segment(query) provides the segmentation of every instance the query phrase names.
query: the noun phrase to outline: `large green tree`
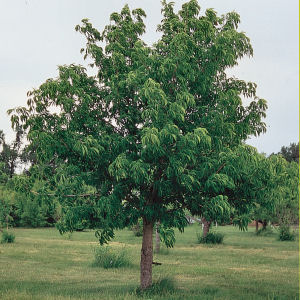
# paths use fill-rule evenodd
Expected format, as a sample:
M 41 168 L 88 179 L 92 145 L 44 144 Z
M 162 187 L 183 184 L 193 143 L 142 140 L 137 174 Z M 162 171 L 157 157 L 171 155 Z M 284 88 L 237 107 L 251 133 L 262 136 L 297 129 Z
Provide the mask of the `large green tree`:
M 48 80 L 38 88 L 29 93 L 28 106 L 16 109 L 11 121 L 15 126 L 19 124 L 28 132 L 28 139 L 36 151 L 40 166 L 61 203 L 63 215 L 60 225 L 60 231 L 73 230 L 80 219 L 90 228 L 95 228 L 101 244 L 108 241 L 114 236 L 113 230 L 136 223 L 140 216 L 143 220 L 143 235 L 141 255 L 141 288 L 145 289 L 152 284 L 153 226 L 158 221 L 167 228 L 177 227 L 182 231 L 186 223 L 184 210 L 192 205 L 202 207 L 205 200 L 208 204 L 209 197 L 197 196 L 202 188 L 210 189 L 205 181 L 217 184 L 225 178 L 219 175 L 222 165 L 222 153 L 236 147 L 250 135 L 260 133 L 266 129 L 260 118 L 265 116 L 266 102 L 256 97 L 256 85 L 226 76 L 226 69 L 237 65 L 239 59 L 246 55 L 252 56 L 252 49 L 248 36 L 238 31 L 239 15 L 234 12 L 219 17 L 211 8 L 203 15 L 199 14 L 200 8 L 196 0 L 184 4 L 178 13 L 174 12 L 172 3 L 162 2 L 163 19 L 158 27 L 162 37 L 154 45 L 148 46 L 140 39 L 145 30 L 144 18 L 146 13 L 141 9 L 129 10 L 127 5 L 118 13 L 112 13 L 109 24 L 101 34 L 86 18 L 75 28 L 86 36 L 87 44 L 81 51 L 92 60 L 91 66 L 97 70 L 97 76 L 89 76 L 85 67 L 73 65 L 59 67 L 59 77 Z M 222 188 L 213 192 L 211 198 L 217 207 L 222 196 Z M 250 97 L 249 106 L 243 105 L 241 96 Z

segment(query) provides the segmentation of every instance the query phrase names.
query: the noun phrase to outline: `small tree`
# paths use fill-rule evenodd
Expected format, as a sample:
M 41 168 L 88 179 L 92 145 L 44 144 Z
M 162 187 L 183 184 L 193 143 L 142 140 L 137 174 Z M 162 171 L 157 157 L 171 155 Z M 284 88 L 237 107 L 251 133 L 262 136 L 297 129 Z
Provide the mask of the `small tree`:
M 266 129 L 261 119 L 265 114 L 266 102 L 256 97 L 256 85 L 226 76 L 226 69 L 235 66 L 244 55 L 252 55 L 252 48 L 245 34 L 237 31 L 240 16 L 233 12 L 220 17 L 211 9 L 200 15 L 197 1 L 193 0 L 183 5 L 178 13 L 174 12 L 172 3 L 163 2 L 163 19 L 158 29 L 163 35 L 151 48 L 140 39 L 145 30 L 143 19 L 145 13 L 141 8 L 130 11 L 127 5 L 120 12 L 111 14 L 111 22 L 101 34 L 86 20 L 75 28 L 87 37 L 87 45 L 82 51 L 86 57 L 91 57 L 98 76 L 88 76 L 84 67 L 72 65 L 59 67 L 58 79 L 49 79 L 37 89 L 29 93 L 28 106 L 24 108 L 17 108 L 12 116 L 13 125 L 21 124 L 28 133 L 28 138 L 36 151 L 38 160 L 44 171 L 52 174 L 49 184 L 53 187 L 62 206 L 63 215 L 60 225 L 60 232 L 72 230 L 79 220 L 85 220 L 88 227 L 96 229 L 101 245 L 113 238 L 115 229 L 135 224 L 140 216 L 143 220 L 143 235 L 141 255 L 141 288 L 145 289 L 152 284 L 152 262 L 153 254 L 152 235 L 155 222 L 159 221 L 167 228 L 178 227 L 182 232 L 187 222 L 184 210 L 205 205 L 217 207 L 228 205 L 221 189 L 214 191 L 212 186 L 224 181 L 227 186 L 231 181 L 218 171 L 222 164 L 222 154 L 237 146 L 251 134 L 258 134 Z M 249 107 L 242 104 L 241 95 L 252 98 Z M 93 192 L 86 195 L 85 186 L 91 187 Z M 198 193 L 205 188 L 205 197 Z M 54 114 L 52 107 L 58 108 Z

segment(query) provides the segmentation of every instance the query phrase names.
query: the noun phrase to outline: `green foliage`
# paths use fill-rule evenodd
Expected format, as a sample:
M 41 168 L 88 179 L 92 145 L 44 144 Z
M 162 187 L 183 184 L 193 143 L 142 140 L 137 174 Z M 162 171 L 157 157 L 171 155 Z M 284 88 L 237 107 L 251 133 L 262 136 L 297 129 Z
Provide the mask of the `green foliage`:
M 129 257 L 127 250 L 125 248 L 117 249 L 113 249 L 112 247 L 106 246 L 100 246 L 96 248 L 95 249 L 95 259 L 92 265 L 95 267 L 102 267 L 106 269 L 111 268 L 117 268 L 130 266 L 131 263 Z
M 251 217 L 250 219 L 249 214 L 238 214 L 237 216 L 236 214 L 232 220 L 233 225 L 239 227 L 240 230 L 245 231 L 247 230 L 247 227 L 250 222 L 251 222 Z
M 160 240 L 164 243 L 167 248 L 171 248 L 174 247 L 175 241 L 175 233 L 173 228 L 169 228 L 166 226 L 162 224 L 160 224 L 158 228 L 158 232 L 160 237 Z
M 295 232 L 291 232 L 291 230 L 289 226 L 285 225 L 281 225 L 279 228 L 279 240 L 282 241 L 294 241 L 296 236 Z
M 39 191 L 45 189 L 44 183 L 26 175 L 15 175 L 11 178 L 8 178 L 5 185 L 0 185 L 0 226 L 4 227 L 15 226 L 13 227 L 21 226 L 30 227 L 53 226 L 59 217 L 59 206 L 56 199 L 37 192 L 34 195 L 31 190 Z
M 197 233 L 197 237 L 198 243 L 205 244 L 219 244 L 223 243 L 224 235 L 224 234 L 216 232 L 208 232 L 205 238 L 201 233 Z
M 1 243 L 14 243 L 15 239 L 15 235 L 11 232 L 5 231 L 2 232 Z

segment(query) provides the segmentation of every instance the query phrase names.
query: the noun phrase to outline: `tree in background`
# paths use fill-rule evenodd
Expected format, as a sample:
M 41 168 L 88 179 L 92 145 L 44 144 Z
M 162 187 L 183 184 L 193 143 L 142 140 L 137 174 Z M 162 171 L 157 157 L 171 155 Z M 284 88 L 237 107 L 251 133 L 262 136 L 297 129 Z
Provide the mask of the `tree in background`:
M 14 175 L 19 164 L 22 151 L 22 139 L 24 135 L 23 131 L 19 126 L 15 127 L 16 135 L 15 139 L 12 143 L 8 144 L 5 140 L 5 136 L 2 130 L 0 130 L 0 145 L 1 149 L 0 156 L 0 162 L 4 163 L 4 167 L 3 170 L 11 179 L 13 175 Z
M 274 215 L 276 207 L 278 200 L 278 188 L 280 184 L 284 184 L 280 179 L 283 169 L 284 158 L 274 155 L 267 157 L 263 154 L 258 154 L 257 152 L 255 165 L 252 165 L 252 171 L 250 175 L 249 187 L 252 183 L 251 193 L 248 195 L 254 199 L 255 206 L 252 213 L 252 219 L 254 219 L 256 224 L 256 232 L 258 232 L 258 225 L 260 222 L 263 226 L 262 229 L 265 230 L 269 222 L 274 222 Z
M 2 227 L 6 227 L 7 231 L 11 223 L 12 219 L 11 218 L 11 210 L 10 195 L 9 191 L 4 187 L 7 183 L 9 178 L 5 171 L 6 171 L 6 167 L 4 162 L 0 162 L 0 228 Z
M 289 162 L 284 160 L 282 162 L 282 170 L 278 177 L 278 184 L 276 190 L 277 198 L 278 200 L 276 204 L 275 214 L 274 218 L 275 222 L 279 224 L 279 226 L 285 226 L 289 227 L 292 225 L 299 223 L 299 164 L 293 161 Z
M 296 145 L 296 143 L 290 143 L 290 145 L 288 146 L 283 146 L 281 147 L 281 151 L 277 154 L 280 154 L 289 162 L 293 161 L 299 163 L 299 141 Z
M 203 237 L 205 238 L 209 231 L 210 227 L 214 222 L 223 223 L 228 223 L 233 220 L 235 225 L 238 225 L 242 230 L 246 229 L 250 219 L 248 215 L 254 204 L 253 198 L 248 196 L 252 187 L 249 186 L 249 180 L 255 161 L 256 149 L 244 144 L 239 145 L 232 150 L 228 148 L 223 148 L 223 152 L 220 152 L 218 156 L 213 157 L 204 164 L 198 170 L 202 179 L 201 181 L 202 185 L 199 189 L 196 199 L 192 196 L 190 205 L 191 211 L 194 215 L 198 215 L 202 217 L 203 231 Z M 198 197 L 202 200 L 197 201 Z
M 256 97 L 256 85 L 226 76 L 226 69 L 237 65 L 239 59 L 246 55 L 252 55 L 252 48 L 245 34 L 237 31 L 240 16 L 233 12 L 220 17 L 211 9 L 200 15 L 197 1 L 193 0 L 184 4 L 178 13 L 174 12 L 172 3 L 163 2 L 163 19 L 158 28 L 162 35 L 158 42 L 149 48 L 140 38 L 145 31 L 143 19 L 145 12 L 141 9 L 130 10 L 126 5 L 120 13 L 113 13 L 110 18 L 111 22 L 101 33 L 85 19 L 76 29 L 87 37 L 87 43 L 82 52 L 94 62 L 90 65 L 96 68 L 97 76 L 88 76 L 86 69 L 80 66 L 60 66 L 58 78 L 48 80 L 38 88 L 29 93 L 27 107 L 17 108 L 12 116 L 12 123 L 28 131 L 28 138 L 37 155 L 41 175 L 48 179 L 49 190 L 53 189 L 62 207 L 62 216 L 59 227 L 61 232 L 74 230 L 79 220 L 84 222 L 85 226 L 96 229 L 101 245 L 114 237 L 114 230 L 137 223 L 138 217 L 143 219 L 143 235 L 141 255 L 141 290 L 151 286 L 153 252 L 152 237 L 154 224 L 158 222 L 170 230 L 175 227 L 182 231 L 187 222 L 184 210 L 197 208 L 204 214 L 205 208 L 216 209 L 227 207 L 229 203 L 223 193 L 232 184 L 226 173 L 220 172 L 224 169 L 222 154 L 230 152 L 252 134 L 258 134 L 266 129 L 261 119 L 265 114 L 266 102 Z M 241 95 L 252 99 L 247 107 L 242 104 Z M 54 113 L 52 107 L 58 108 Z
M 249 180 L 247 180 L 247 190 L 249 191 L 246 196 L 253 199 L 255 206 L 250 217 L 256 221 L 256 231 L 258 231 L 258 225 L 259 221 L 263 225 L 262 230 L 265 230 L 269 222 L 281 225 L 289 226 L 296 223 L 298 218 L 298 183 L 299 179 L 298 174 L 299 169 L 297 163 L 287 161 L 280 155 L 273 155 L 266 157 L 265 155 L 256 153 L 254 163 L 255 164 L 249 165 L 249 170 L 253 169 L 249 174 Z

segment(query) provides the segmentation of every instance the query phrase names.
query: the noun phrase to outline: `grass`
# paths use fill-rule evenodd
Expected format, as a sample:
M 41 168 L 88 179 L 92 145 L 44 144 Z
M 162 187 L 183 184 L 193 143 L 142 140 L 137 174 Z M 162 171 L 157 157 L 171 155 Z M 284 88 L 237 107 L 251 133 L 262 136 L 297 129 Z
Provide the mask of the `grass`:
M 0 299 L 4 300 L 13 299 L 32 300 L 45 299 L 50 300 L 117 299 L 205 299 L 241 299 L 245 300 L 256 299 L 284 300 L 299 299 L 298 284 L 298 242 L 288 242 L 278 241 L 275 234 L 265 237 L 254 235 L 254 229 L 250 228 L 248 232 L 241 232 L 236 228 L 229 226 L 216 228 L 215 231 L 225 234 L 224 244 L 218 245 L 211 245 L 197 244 L 196 232 L 200 231 L 199 226 L 194 225 L 187 227 L 184 234 L 176 233 L 177 240 L 174 249 L 170 249 L 168 255 L 154 254 L 154 261 L 163 263 L 159 266 L 153 266 L 153 279 L 160 284 L 153 289 L 160 292 L 140 294 L 136 292 L 139 284 L 139 269 L 141 237 L 135 237 L 130 230 L 117 231 L 114 241 L 109 244 L 115 250 L 121 250 L 125 246 L 132 263 L 130 267 L 123 267 L 116 269 L 95 268 L 91 266 L 94 259 L 94 249 L 97 244 L 93 231 L 76 232 L 69 238 L 60 235 L 56 229 L 13 229 L 17 240 L 12 244 L 0 244 Z M 174 287 L 168 289 L 169 282 L 174 282 Z

